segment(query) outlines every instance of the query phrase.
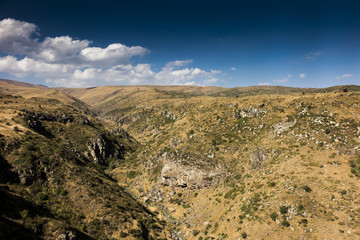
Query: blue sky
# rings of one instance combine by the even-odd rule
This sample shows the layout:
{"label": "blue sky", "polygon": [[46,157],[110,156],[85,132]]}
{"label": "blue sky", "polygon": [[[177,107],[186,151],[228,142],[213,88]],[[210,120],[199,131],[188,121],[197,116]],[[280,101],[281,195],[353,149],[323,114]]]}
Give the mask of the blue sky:
{"label": "blue sky", "polygon": [[124,1],[33,1],[1,0],[0,5],[0,78],[6,78],[51,86],[83,87],[103,85],[154,84],[165,85],[169,84],[210,85],[229,87],[259,85],[278,85],[300,87],[323,87],[347,84],[360,84],[360,1],[305,1],[208,1],[196,0]]}

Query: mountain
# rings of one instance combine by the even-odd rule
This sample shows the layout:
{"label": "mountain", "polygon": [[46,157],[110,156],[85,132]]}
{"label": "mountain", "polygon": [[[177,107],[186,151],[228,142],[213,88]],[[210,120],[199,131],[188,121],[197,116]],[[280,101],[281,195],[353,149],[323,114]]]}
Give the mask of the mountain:
{"label": "mountain", "polygon": [[[33,97],[30,90],[12,90],[10,85],[0,102],[2,114],[0,126],[2,154],[2,189],[9,203],[18,198],[17,211],[6,211],[9,207],[1,209],[1,216],[8,229],[18,229],[18,233],[50,239],[56,235],[76,233],[78,237],[128,239],[305,239],[360,239],[359,219],[360,187],[360,87],[352,85],[318,89],[260,86],[244,88],[231,88],[180,86],[108,86],[79,89],[59,88],[38,89],[34,87],[33,91],[53,92],[42,97]],[[41,221],[38,227],[30,227],[24,223]],[[29,210],[25,219],[21,214],[24,209]]]}

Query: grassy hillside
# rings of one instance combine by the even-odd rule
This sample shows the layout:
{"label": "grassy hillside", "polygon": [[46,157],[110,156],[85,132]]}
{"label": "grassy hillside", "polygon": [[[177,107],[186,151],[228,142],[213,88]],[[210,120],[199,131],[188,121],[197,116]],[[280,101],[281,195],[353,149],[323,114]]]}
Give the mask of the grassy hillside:
{"label": "grassy hillside", "polygon": [[[171,92],[153,88],[122,95],[122,90],[105,99],[94,104],[105,118],[123,128],[143,145],[113,171],[111,175],[147,204],[157,208],[177,230],[177,234],[184,239],[277,239],[281,237],[287,239],[355,239],[360,237],[359,222],[359,172],[360,97],[357,86],[340,86],[327,89],[302,89],[271,87],[257,87],[245,89],[233,89],[208,96],[190,96],[183,92]],[[242,97],[238,92],[245,92]]]}
{"label": "grassy hillside", "polygon": [[155,215],[137,201],[106,172],[121,164],[124,159],[138,148],[138,142],[129,136],[123,129],[112,127],[87,114],[90,110],[84,103],[57,90],[37,88],[33,91],[26,86],[14,87],[7,85],[6,89],[12,89],[14,95],[8,95],[9,91],[0,91],[0,160],[1,170],[0,189],[1,193],[0,220],[0,239],[138,239],[166,239],[165,223],[159,220]]}
{"label": "grassy hillside", "polygon": [[[37,86],[10,86],[2,82],[0,133],[1,153],[1,195],[7,207],[0,208],[4,234],[17,230],[18,236],[37,237],[52,239],[62,234],[69,238],[70,232],[80,238],[151,239],[288,239],[360,239],[360,104],[360,86],[339,86],[323,89],[307,89],[267,86],[231,89],[212,87],[164,86],[108,86],[83,89],[41,89]],[[37,91],[44,93],[44,97],[35,96]]]}

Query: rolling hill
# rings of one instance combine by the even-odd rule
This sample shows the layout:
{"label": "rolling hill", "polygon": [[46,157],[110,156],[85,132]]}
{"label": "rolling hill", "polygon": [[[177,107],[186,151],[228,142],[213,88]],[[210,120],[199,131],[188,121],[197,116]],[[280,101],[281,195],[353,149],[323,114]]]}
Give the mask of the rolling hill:
{"label": "rolling hill", "polygon": [[[147,239],[340,239],[360,239],[360,197],[360,86],[339,86],[323,89],[310,89],[264,86],[232,89],[213,87],[175,86],[107,86],[82,89],[50,88],[0,81],[2,118],[0,122],[3,174],[1,185],[8,207],[1,210],[1,218],[10,233],[19,228],[18,233],[28,236],[38,236],[49,239],[55,235],[74,233],[84,238]],[[17,206],[11,206],[12,199],[18,199]],[[17,211],[6,211],[13,208]]]}

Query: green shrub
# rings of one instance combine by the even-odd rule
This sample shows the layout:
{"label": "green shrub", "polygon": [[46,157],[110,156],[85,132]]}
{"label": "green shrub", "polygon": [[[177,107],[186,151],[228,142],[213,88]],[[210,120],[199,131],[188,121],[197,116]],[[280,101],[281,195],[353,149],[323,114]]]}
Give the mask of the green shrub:
{"label": "green shrub", "polygon": [[135,178],[137,176],[137,172],[133,171],[131,171],[127,173],[127,177],[131,179]]}
{"label": "green shrub", "polygon": [[38,192],[36,195],[37,199],[41,201],[43,201],[47,199],[47,196],[42,192]]}
{"label": "green shrub", "polygon": [[281,224],[282,226],[289,227],[290,225],[290,223],[285,219],[284,218]]}
{"label": "green shrub", "polygon": [[277,184],[274,182],[270,182],[269,181],[268,186],[273,187]]}
{"label": "green shrub", "polygon": [[274,212],[270,214],[271,219],[274,221],[277,219],[278,215],[276,212]]}
{"label": "green shrub", "polygon": [[29,215],[29,211],[26,209],[25,209],[21,211],[20,214],[22,218],[22,219],[26,219]]}
{"label": "green shrub", "polygon": [[183,206],[182,204],[183,208],[185,208],[186,209],[191,207],[190,204],[183,204]]}
{"label": "green shrub", "polygon": [[286,214],[288,212],[288,208],[290,207],[287,206],[280,206],[280,210],[279,210],[281,214]]}

